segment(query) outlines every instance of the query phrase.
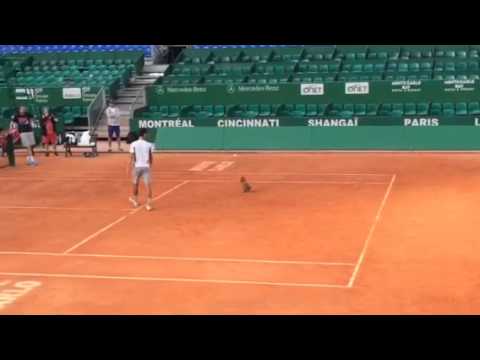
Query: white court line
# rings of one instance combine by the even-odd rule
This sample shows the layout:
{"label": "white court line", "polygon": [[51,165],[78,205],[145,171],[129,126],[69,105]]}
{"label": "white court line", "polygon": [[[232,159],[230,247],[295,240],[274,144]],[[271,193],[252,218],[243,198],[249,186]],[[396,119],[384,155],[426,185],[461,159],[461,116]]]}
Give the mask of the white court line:
{"label": "white court line", "polygon": [[100,254],[76,253],[61,253],[39,252],[26,252],[4,251],[0,251],[0,256],[5,255],[21,255],[42,256],[65,257],[84,257],[103,258],[122,259],[155,260],[170,260],[181,261],[204,262],[218,262],[241,263],[277,264],[302,265],[334,266],[339,266],[352,267],[356,265],[355,263],[335,262],[298,261],[294,260],[275,260],[253,259],[223,258],[188,257],[149,256],[122,255]]}
{"label": "white court line", "polygon": [[223,171],[228,168],[232,166],[234,163],[234,161],[222,161],[217,165],[212,168],[208,169],[208,171]]}
{"label": "white court line", "polygon": [[[66,250],[63,254],[67,254],[73,251],[79,247],[83,245],[92,239],[103,233],[115,225],[125,220],[128,215],[122,217],[104,227],[95,233],[89,236],[83,240]],[[151,201],[155,201],[167,195],[182,186],[189,182],[185,181],[181,183],[161,194],[153,199]],[[130,212],[130,216],[134,214],[141,210],[145,206],[142,206]]]}
{"label": "white court line", "polygon": [[381,214],[389,196],[396,178],[396,174],[392,176],[392,177],[389,185],[384,196],[382,201],[376,214],[375,219],[370,229],[363,247],[353,272],[351,276],[347,286],[350,288],[352,288],[361,266],[364,260],[369,243],[372,237],[375,230],[376,226],[380,220]]}
{"label": "white court line", "polygon": [[128,217],[126,215],[109,224],[93,234],[84,239],[64,252],[66,254],[72,251],[86,243],[90,240],[96,237],[109,229],[115,225],[123,221]]}
{"label": "white court line", "polygon": [[188,170],[190,171],[194,171],[199,172],[205,170],[209,167],[215,164],[217,162],[215,161],[205,161],[201,162],[190,169]]}
{"label": "white court line", "polygon": [[[376,185],[389,184],[389,182],[361,181],[328,181],[319,180],[315,181],[275,180],[250,180],[253,184],[257,183],[270,184],[348,184],[369,184]],[[70,181],[104,182],[121,182],[130,183],[130,180],[115,178],[64,178],[57,177],[53,178],[36,178],[35,181],[63,181],[61,182]],[[221,183],[238,182],[238,178],[234,178],[230,179],[189,179],[184,181],[190,182],[203,183]],[[164,183],[168,183],[181,181],[184,179],[155,179],[154,182]],[[19,178],[10,177],[11,180],[21,180],[31,182],[31,179]]]}
{"label": "white court line", "polygon": [[[164,192],[157,196],[152,199],[152,203],[162,198],[170,193],[187,184],[191,181],[188,180],[186,180]],[[136,209],[132,210],[130,214],[132,215],[136,213],[146,206],[144,205],[140,207],[139,207]]]}
{"label": "white court line", "polygon": [[15,206],[11,205],[13,206],[0,206],[0,210],[21,210],[25,209],[46,210],[55,210],[64,211],[62,210],[71,211],[131,211],[131,209],[122,209],[108,208],[110,209],[104,208],[76,208],[58,207],[36,206]]}
{"label": "white court line", "polygon": [[[281,175],[304,176],[370,176],[375,176],[386,177],[390,178],[394,174],[371,173],[313,173],[291,172],[277,172],[273,173],[251,172],[228,172],[228,174],[235,175],[245,175],[272,176]],[[152,171],[152,174],[159,175],[166,174],[164,175],[175,174],[189,174],[193,173],[189,170],[181,170],[177,171]],[[87,175],[88,174],[109,174],[113,175],[124,176],[124,174],[119,172],[113,171],[88,171]],[[43,174],[63,174],[63,172],[57,171],[42,171]],[[199,172],[195,175],[210,175],[213,173],[203,172]],[[27,170],[23,172],[30,174],[33,172]],[[15,173],[21,173],[23,170],[16,170]]]}
{"label": "white court line", "polygon": [[6,272],[0,272],[0,275],[5,276],[19,276],[57,278],[78,279],[92,279],[115,280],[142,281],[169,282],[180,282],[203,283],[230,284],[245,285],[260,285],[267,286],[290,287],[328,288],[348,288],[344,285],[328,284],[291,283],[251,281],[233,280],[198,279],[180,278],[168,278],[146,277],[122,276],[94,275],[85,275],[46,273],[28,273]]}

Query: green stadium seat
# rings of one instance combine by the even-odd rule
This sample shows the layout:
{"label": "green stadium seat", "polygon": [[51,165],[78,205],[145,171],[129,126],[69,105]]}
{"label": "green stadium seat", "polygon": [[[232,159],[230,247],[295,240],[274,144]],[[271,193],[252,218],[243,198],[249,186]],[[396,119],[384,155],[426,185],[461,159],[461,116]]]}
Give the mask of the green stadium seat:
{"label": "green stadium seat", "polygon": [[[349,53],[351,52],[344,54],[344,56],[346,60],[350,60],[351,61],[356,59],[356,54],[354,53]],[[342,57],[340,55],[342,54],[338,54],[338,57]]]}
{"label": "green stadium seat", "polygon": [[467,110],[467,103],[463,102],[459,103],[456,103],[455,106],[455,114],[460,116],[463,115],[467,115],[468,111]]}
{"label": "green stadium seat", "polygon": [[420,67],[421,71],[431,71],[432,67],[433,69],[433,64],[430,62],[422,62],[421,64],[420,62]]}
{"label": "green stadium seat", "polygon": [[422,103],[417,103],[416,108],[416,114],[419,115],[428,115],[429,108],[429,104],[428,103],[420,102]]}
{"label": "green stadium seat", "polygon": [[378,114],[379,106],[378,104],[367,104],[366,113],[366,115],[371,116],[376,116]]}
{"label": "green stadium seat", "polygon": [[336,73],[336,72],[340,71],[340,65],[339,63],[335,63],[333,64],[328,64],[328,72],[332,73]]}
{"label": "green stadium seat", "polygon": [[180,110],[179,106],[175,105],[171,105],[173,106],[169,106],[168,118],[169,117],[178,117],[180,114]]}
{"label": "green stadium seat", "polygon": [[344,104],[343,108],[340,113],[340,116],[345,117],[352,117],[354,114],[354,105],[352,104]]}
{"label": "green stadium seat", "polygon": [[314,117],[318,115],[318,109],[316,104],[307,104],[306,108],[306,112],[305,115],[310,117]]}
{"label": "green stadium seat", "polygon": [[397,68],[399,72],[407,72],[409,70],[408,63],[399,63]]}
{"label": "green stadium seat", "polygon": [[168,106],[160,106],[159,108],[159,112],[160,116],[164,118],[168,117],[169,114],[169,110]]}
{"label": "green stadium seat", "polygon": [[404,104],[400,103],[396,103],[392,105],[392,110],[391,115],[394,116],[403,116],[404,114]]}
{"label": "green stadium seat", "polygon": [[327,73],[329,72],[329,68],[327,64],[319,64],[318,67],[318,72],[321,73]]}
{"label": "green stadium seat", "polygon": [[445,71],[449,71],[454,72],[455,70],[455,63],[453,62],[446,62],[444,67]]}
{"label": "green stadium seat", "polygon": [[213,111],[213,116],[218,118],[226,116],[225,115],[225,106],[221,105],[215,105]]}
{"label": "green stadium seat", "polygon": [[148,108],[148,112],[152,113],[156,113],[160,111],[159,108],[159,106],[155,105],[150,105]]}
{"label": "green stadium seat", "polygon": [[290,113],[294,116],[299,117],[304,117],[306,114],[306,105],[302,104],[296,104],[292,113]]}
{"label": "green stadium seat", "polygon": [[442,105],[439,103],[435,102],[431,104],[430,110],[430,114],[433,115],[437,116],[442,114]]}
{"label": "green stadium seat", "polygon": [[262,117],[267,117],[271,115],[272,113],[272,109],[270,105],[266,104],[261,104],[259,108],[259,112],[258,115]]}
{"label": "green stadium seat", "polygon": [[335,116],[340,115],[343,109],[343,106],[340,104],[331,104],[327,110],[329,115],[331,115]]}
{"label": "green stadium seat", "polygon": [[473,49],[468,52],[468,57],[471,58],[477,58],[479,57],[479,53],[477,49]]}
{"label": "green stadium seat", "polygon": [[363,71],[366,72],[373,72],[374,70],[374,64],[365,64],[363,67]]}
{"label": "green stadium seat", "polygon": [[479,70],[479,63],[477,62],[469,62],[468,65],[468,70],[478,72]]}
{"label": "green stadium seat", "polygon": [[190,69],[191,72],[190,73],[191,76],[200,77],[201,75],[201,69],[196,67]]}
{"label": "green stadium seat", "polygon": [[71,110],[74,116],[76,117],[80,117],[82,114],[82,107],[78,106],[72,106]]}
{"label": "green stadium seat", "polygon": [[354,115],[357,116],[365,116],[367,112],[367,108],[366,104],[355,104],[354,109]]}
{"label": "green stadium seat", "polygon": [[306,73],[308,70],[308,65],[306,64],[299,64],[298,67],[298,72],[301,73]]}
{"label": "green stadium seat", "polygon": [[211,105],[203,105],[200,113],[200,117],[213,117],[214,115],[214,107]]}
{"label": "green stadium seat", "polygon": [[407,115],[415,115],[416,113],[416,104],[414,103],[406,103],[404,107],[404,114]]}
{"label": "green stadium seat", "polygon": [[351,70],[353,72],[362,72],[363,68],[362,64],[353,64]]}
{"label": "green stadium seat", "polygon": [[449,50],[448,50],[444,52],[444,56],[450,58],[454,58],[455,56],[455,51]]}
{"label": "green stadium seat", "polygon": [[383,72],[385,69],[385,64],[374,64],[374,71],[377,72]]}
{"label": "green stadium seat", "polygon": [[382,103],[379,109],[378,114],[381,116],[390,116],[392,113],[392,104],[384,103],[383,105]]}
{"label": "green stadium seat", "polygon": [[442,107],[442,111],[443,115],[447,116],[451,116],[455,115],[455,111],[454,104],[452,103],[443,103]]}
{"label": "green stadium seat", "polygon": [[478,102],[472,102],[468,104],[468,114],[471,115],[480,115],[480,103]]}
{"label": "green stadium seat", "polygon": [[396,62],[389,62],[386,66],[387,71],[391,71],[392,72],[397,71],[398,67],[398,63]]}
{"label": "green stadium seat", "polygon": [[466,71],[468,67],[468,64],[465,62],[459,62],[455,64],[455,71]]}
{"label": "green stadium seat", "polygon": [[259,114],[259,105],[248,105],[245,114],[244,112],[244,116],[250,118],[254,118],[258,116]]}
{"label": "green stadium seat", "polygon": [[411,51],[410,54],[410,59],[420,59],[422,56],[421,51]]}
{"label": "green stadium seat", "polygon": [[411,71],[417,72],[420,71],[420,64],[415,62],[413,63],[408,64],[408,70]]}
{"label": "green stadium seat", "polygon": [[286,71],[285,67],[282,65],[276,65],[275,64],[273,73],[277,75],[283,75]]}
{"label": "green stadium seat", "polygon": [[421,52],[423,58],[432,58],[433,56],[433,52],[429,50],[425,50]]}
{"label": "green stadium seat", "polygon": [[324,116],[326,113],[328,108],[328,104],[318,104],[317,108],[318,112],[318,116]]}
{"label": "green stadium seat", "polygon": [[334,53],[325,53],[324,55],[323,53],[324,60],[333,60],[334,56]]}
{"label": "green stadium seat", "polygon": [[353,64],[351,63],[343,63],[341,70],[343,73],[347,73],[352,71],[352,68]]}

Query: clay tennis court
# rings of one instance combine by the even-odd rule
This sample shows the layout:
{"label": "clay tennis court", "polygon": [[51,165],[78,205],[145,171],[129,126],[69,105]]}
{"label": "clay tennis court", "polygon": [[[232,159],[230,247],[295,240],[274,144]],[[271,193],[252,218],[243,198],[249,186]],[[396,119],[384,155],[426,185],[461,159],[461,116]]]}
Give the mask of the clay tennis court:
{"label": "clay tennis court", "polygon": [[[477,230],[480,218],[480,155],[473,153],[240,153],[235,156],[229,153],[176,154],[156,153],[154,164],[154,211],[148,213],[144,208],[132,209],[128,200],[131,184],[126,172],[127,154],[102,154],[97,158],[40,157],[40,166],[28,169],[21,154],[17,155],[17,168],[0,168],[0,314],[467,314],[480,312],[480,238]],[[254,193],[242,194],[239,179],[243,174],[253,186]],[[140,198],[144,204],[143,183]]]}

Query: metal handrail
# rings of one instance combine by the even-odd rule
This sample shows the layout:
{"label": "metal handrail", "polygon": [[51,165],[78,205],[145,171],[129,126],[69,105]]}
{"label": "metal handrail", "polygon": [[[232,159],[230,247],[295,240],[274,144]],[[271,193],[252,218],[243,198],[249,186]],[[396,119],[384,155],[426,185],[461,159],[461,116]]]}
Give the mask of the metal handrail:
{"label": "metal handrail", "polygon": [[97,94],[95,98],[90,104],[87,109],[88,114],[89,130],[91,135],[94,135],[97,129],[101,119],[106,109],[106,105],[105,100],[102,104],[102,108],[100,112],[99,110],[97,117],[93,120],[93,127],[92,124],[92,120],[90,117],[90,110],[93,105],[101,95],[105,92],[105,88],[103,87],[102,87]]}

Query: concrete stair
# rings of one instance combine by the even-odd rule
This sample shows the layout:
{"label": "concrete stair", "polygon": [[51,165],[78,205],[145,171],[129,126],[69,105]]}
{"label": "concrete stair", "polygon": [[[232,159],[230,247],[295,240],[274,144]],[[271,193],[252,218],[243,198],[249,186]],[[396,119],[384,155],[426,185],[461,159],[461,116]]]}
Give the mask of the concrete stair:
{"label": "concrete stair", "polygon": [[[139,108],[146,106],[145,89],[146,87],[154,84],[163,74],[169,65],[158,65],[146,64],[143,69],[143,73],[139,75],[137,74],[130,79],[128,86],[119,90],[117,99],[113,100],[114,104],[119,108],[121,117],[120,121],[121,127],[121,134],[123,138],[130,132],[129,122],[133,115],[134,111]],[[99,139],[103,139],[107,138],[108,134],[107,120],[105,115],[103,115],[99,123],[97,130],[97,135]]]}

